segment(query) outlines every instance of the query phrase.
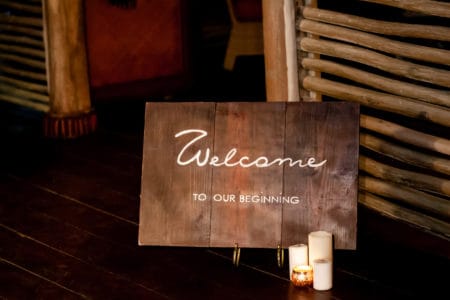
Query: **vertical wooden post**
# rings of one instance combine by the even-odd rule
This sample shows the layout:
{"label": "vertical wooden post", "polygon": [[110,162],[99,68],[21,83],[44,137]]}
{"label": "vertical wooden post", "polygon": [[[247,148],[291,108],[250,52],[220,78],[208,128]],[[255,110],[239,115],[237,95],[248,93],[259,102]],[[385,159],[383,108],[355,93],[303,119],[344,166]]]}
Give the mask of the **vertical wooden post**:
{"label": "vertical wooden post", "polygon": [[284,20],[284,1],[276,0],[263,0],[263,27],[264,49],[265,72],[266,80],[266,99],[271,102],[276,101],[286,101],[288,97],[288,89],[286,51]]}
{"label": "vertical wooden post", "polygon": [[50,100],[50,110],[44,121],[44,134],[49,137],[73,138],[93,132],[96,128],[96,116],[91,106],[89,86],[85,40],[83,6],[83,0],[62,1],[58,0],[44,0],[44,23],[46,34],[47,72]]}
{"label": "vertical wooden post", "polygon": [[263,0],[263,23],[264,45],[266,80],[266,95],[267,101],[299,101],[297,57],[297,48],[295,26],[295,0]]}

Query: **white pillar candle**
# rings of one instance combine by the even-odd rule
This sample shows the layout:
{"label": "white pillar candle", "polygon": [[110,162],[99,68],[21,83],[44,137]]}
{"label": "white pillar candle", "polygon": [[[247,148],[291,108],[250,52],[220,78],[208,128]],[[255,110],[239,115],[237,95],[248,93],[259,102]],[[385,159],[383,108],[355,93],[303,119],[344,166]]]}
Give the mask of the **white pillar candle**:
{"label": "white pillar candle", "polygon": [[317,259],[313,261],[313,288],[316,290],[325,291],[323,290],[328,290],[332,288],[332,281],[333,277],[332,270],[332,261],[328,259]]}
{"label": "white pillar candle", "polygon": [[332,238],[332,234],[328,232],[324,231],[316,231],[312,232],[308,235],[309,257],[309,261],[312,266],[315,259],[328,259],[332,262],[333,258],[332,249],[333,251]]}
{"label": "white pillar candle", "polygon": [[293,269],[296,266],[304,266],[308,265],[308,246],[305,244],[295,244],[297,245],[293,245],[289,246],[289,278],[291,278]]}

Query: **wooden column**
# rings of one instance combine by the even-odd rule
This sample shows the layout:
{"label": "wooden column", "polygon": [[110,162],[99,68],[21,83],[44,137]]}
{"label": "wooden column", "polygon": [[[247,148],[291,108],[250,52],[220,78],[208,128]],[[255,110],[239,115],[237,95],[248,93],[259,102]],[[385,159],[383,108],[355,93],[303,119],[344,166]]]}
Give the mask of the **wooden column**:
{"label": "wooden column", "polygon": [[298,84],[297,50],[296,45],[295,19],[296,13],[295,0],[263,0],[263,23],[264,45],[266,80],[266,95],[267,101],[282,101],[295,102],[300,100]]}
{"label": "wooden column", "polygon": [[56,0],[44,0],[44,13],[46,36],[47,74],[50,99],[50,110],[44,121],[44,134],[50,137],[73,138],[93,132],[96,128],[96,116],[91,106],[89,87],[85,41],[83,7],[83,0],[64,1]]}
{"label": "wooden column", "polygon": [[274,0],[263,0],[263,26],[264,48],[264,54],[266,78],[266,99],[270,102],[287,101],[288,95],[288,84],[286,50],[284,12],[284,1]]}

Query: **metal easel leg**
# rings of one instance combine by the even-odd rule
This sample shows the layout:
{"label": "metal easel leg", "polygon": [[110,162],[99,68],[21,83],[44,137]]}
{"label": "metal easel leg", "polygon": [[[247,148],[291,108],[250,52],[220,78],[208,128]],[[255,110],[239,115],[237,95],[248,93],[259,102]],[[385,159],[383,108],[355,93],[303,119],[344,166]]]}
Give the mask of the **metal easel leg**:
{"label": "metal easel leg", "polygon": [[237,267],[239,266],[240,256],[240,250],[241,250],[237,242],[235,245],[235,246],[233,254],[233,265]]}
{"label": "metal easel leg", "polygon": [[280,246],[282,245],[278,245],[277,250],[277,263],[279,268],[282,268],[284,265],[284,249]]}

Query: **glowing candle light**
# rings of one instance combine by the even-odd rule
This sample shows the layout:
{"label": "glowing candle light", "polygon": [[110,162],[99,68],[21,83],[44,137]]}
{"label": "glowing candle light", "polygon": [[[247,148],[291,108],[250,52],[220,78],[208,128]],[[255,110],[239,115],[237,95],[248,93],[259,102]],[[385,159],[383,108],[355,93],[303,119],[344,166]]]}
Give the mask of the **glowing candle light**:
{"label": "glowing candle light", "polygon": [[301,266],[295,266],[292,272],[291,277],[291,282],[292,282],[294,286],[301,287],[311,286],[313,282],[313,271],[311,266],[307,265],[303,265]]}

